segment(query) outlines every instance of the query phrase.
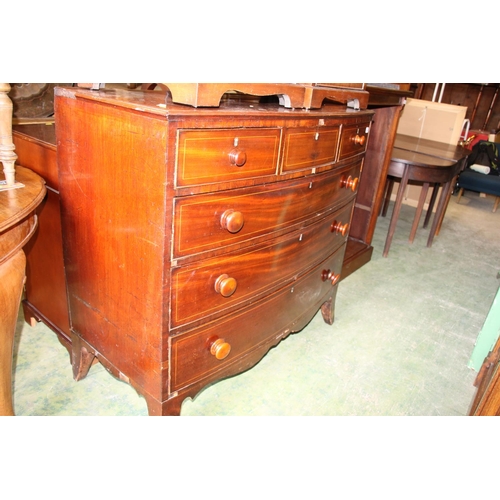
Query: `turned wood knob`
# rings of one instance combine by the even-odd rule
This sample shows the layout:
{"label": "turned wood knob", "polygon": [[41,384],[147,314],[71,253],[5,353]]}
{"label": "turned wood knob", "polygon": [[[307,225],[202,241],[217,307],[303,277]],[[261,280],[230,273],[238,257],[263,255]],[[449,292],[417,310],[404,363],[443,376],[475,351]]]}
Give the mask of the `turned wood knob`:
{"label": "turned wood knob", "polygon": [[226,358],[229,354],[231,350],[231,345],[221,338],[217,338],[210,343],[210,353],[214,356],[219,360]]}
{"label": "turned wood knob", "polygon": [[357,177],[353,179],[352,176],[348,176],[347,178],[343,177],[341,181],[341,187],[348,189],[351,189],[354,193],[356,190],[359,182],[359,178]]}
{"label": "turned wood knob", "polygon": [[363,136],[356,135],[356,136],[352,138],[353,142],[357,145],[364,145],[364,144],[366,140],[366,136],[362,135]]}
{"label": "turned wood knob", "polygon": [[233,165],[239,167],[243,166],[246,162],[247,158],[246,152],[243,150],[235,148],[236,149],[231,150],[229,154],[229,158],[231,165]]}
{"label": "turned wood knob", "polygon": [[330,280],[332,285],[336,285],[340,278],[340,274],[335,275],[330,269],[326,269],[328,270],[323,270],[321,276],[322,281],[325,281]]}
{"label": "turned wood knob", "polygon": [[235,233],[241,230],[243,226],[244,222],[243,214],[241,212],[230,209],[231,210],[227,210],[222,214],[220,222],[222,227],[227,230],[231,233]]}
{"label": "turned wood knob", "polygon": [[215,291],[225,297],[230,297],[235,291],[237,287],[237,279],[233,278],[226,274],[223,274],[217,278],[215,285]]}
{"label": "turned wood knob", "polygon": [[349,223],[342,224],[342,222],[338,221],[334,221],[331,226],[331,232],[335,232],[344,236],[346,235],[349,227]]}

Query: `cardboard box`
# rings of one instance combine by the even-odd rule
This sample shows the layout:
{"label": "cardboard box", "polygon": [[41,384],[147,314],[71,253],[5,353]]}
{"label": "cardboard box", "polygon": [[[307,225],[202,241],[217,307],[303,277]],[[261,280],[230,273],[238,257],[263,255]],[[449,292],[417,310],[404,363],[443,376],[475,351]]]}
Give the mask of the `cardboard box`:
{"label": "cardboard box", "polygon": [[409,98],[408,98],[400,117],[397,133],[450,144],[458,144],[462,131],[467,110],[467,107]]}

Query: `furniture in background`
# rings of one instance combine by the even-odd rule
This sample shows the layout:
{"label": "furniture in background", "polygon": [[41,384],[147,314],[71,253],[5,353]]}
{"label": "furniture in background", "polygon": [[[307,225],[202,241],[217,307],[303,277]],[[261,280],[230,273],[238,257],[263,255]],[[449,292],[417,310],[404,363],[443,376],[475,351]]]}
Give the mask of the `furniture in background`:
{"label": "furniture in background", "polygon": [[468,366],[478,372],[474,385],[478,388],[469,410],[470,415],[496,416],[500,415],[500,337],[500,288],[495,297],[477,340]]}
{"label": "furniture in background", "polygon": [[381,215],[386,216],[390,195],[395,181],[400,182],[393,210],[383,253],[384,258],[388,255],[400,212],[404,193],[409,182],[414,181],[423,185],[418,202],[409,241],[413,242],[424,206],[429,187],[433,185],[433,193],[424,224],[426,228],[430,218],[438,191],[438,187],[442,187],[436,211],[431,227],[428,239],[427,246],[431,246],[434,238],[439,232],[456,179],[460,171],[464,168],[467,157],[471,152],[467,149],[460,146],[447,145],[441,142],[431,141],[398,134],[395,141],[388,173],[386,193],[386,199],[383,210]]}
{"label": "furniture in background", "polygon": [[469,415],[474,416],[500,416],[500,339],[485,360],[481,369],[476,378],[475,383],[477,390],[469,410]]}
{"label": "furniture in background", "polygon": [[[468,109],[462,106],[446,104],[439,102],[428,101],[413,99],[408,99],[401,114],[397,129],[397,134],[407,136],[448,144],[455,146],[459,143],[464,125],[464,118]],[[415,183],[409,183],[403,197],[403,203],[412,206],[417,207],[421,194],[421,184]],[[430,203],[429,195],[425,203]]]}
{"label": "furniture in background", "polygon": [[63,243],[71,326],[73,371],[76,380],[83,378],[96,358],[114,375],[134,386],[146,399],[150,415],[180,414],[182,400],[196,395],[206,385],[249,368],[290,333],[300,331],[320,309],[326,322],[333,324],[335,299],[373,112],[326,104],[320,109],[286,109],[280,105],[225,101],[218,108],[198,108],[166,102],[161,92],[90,90],[59,88],[55,100]]}
{"label": "furniture in background", "polygon": [[[26,260],[23,248],[33,235],[37,226],[36,208],[42,201],[45,195],[45,183],[41,178],[30,170],[16,165],[16,180],[24,186],[22,188],[0,191],[0,343],[0,415],[13,415],[12,392],[12,360],[14,336],[25,277],[25,268]],[[0,173],[0,179],[4,178]]]}
{"label": "furniture in background", "polygon": [[[500,202],[500,176],[487,174],[475,171],[468,167],[461,172],[458,178],[458,183],[459,191],[457,199],[458,204],[465,190],[492,195],[496,197],[492,211],[495,213]],[[496,145],[500,148],[500,143]]]}
{"label": "furniture in background", "polygon": [[56,142],[54,121],[48,120],[39,124],[13,125],[13,139],[20,164],[34,171],[46,180],[47,195],[37,211],[39,227],[36,237],[30,240],[25,248],[27,260],[27,279],[24,298],[22,303],[25,320],[32,325],[37,321],[42,321],[56,333],[61,343],[71,352],[71,340],[66,292],[66,285],[62,249],[62,232],[60,218],[60,201],[58,173],[56,155]]}
{"label": "furniture in background", "polygon": [[369,93],[368,106],[374,113],[369,140],[367,145],[365,159],[360,179],[346,250],[342,272],[342,280],[371,260],[373,251],[372,240],[384,199],[387,175],[399,120],[406,98],[413,94],[409,90],[409,84],[388,85],[384,84],[368,84],[364,87]]}

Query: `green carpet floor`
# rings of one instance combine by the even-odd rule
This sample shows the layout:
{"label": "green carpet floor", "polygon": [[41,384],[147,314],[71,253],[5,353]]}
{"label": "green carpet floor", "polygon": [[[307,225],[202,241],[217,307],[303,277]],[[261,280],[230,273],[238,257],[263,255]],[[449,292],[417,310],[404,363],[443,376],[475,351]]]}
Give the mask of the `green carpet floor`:
{"label": "green carpet floor", "polygon": [[[480,198],[477,193],[466,192],[459,203],[452,197],[442,229],[431,248],[426,247],[428,231],[420,228],[413,244],[407,243],[414,211],[413,207],[403,206],[389,256],[383,259],[382,252],[392,207],[387,218],[379,218],[373,242],[374,250],[372,261],[344,280],[339,286],[334,326],[325,325],[319,312],[304,330],[290,336],[273,349],[251,370],[208,387],[193,400],[184,400],[181,415],[186,416],[446,416],[466,415],[475,391],[473,384],[476,373],[467,366],[475,342],[499,285],[497,274],[500,269],[500,212],[492,214],[493,198]],[[13,384],[15,414],[20,415],[60,415],[91,416],[112,415],[147,416],[146,402],[132,387],[114,378],[99,364],[92,367],[86,379],[74,383],[68,354],[53,332],[42,324],[32,328],[24,322],[20,314],[16,335]]]}

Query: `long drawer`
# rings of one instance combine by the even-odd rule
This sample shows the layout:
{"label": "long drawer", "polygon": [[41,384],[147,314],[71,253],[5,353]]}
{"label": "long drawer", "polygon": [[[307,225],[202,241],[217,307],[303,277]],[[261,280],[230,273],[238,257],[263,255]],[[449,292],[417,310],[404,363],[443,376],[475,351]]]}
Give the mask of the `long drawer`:
{"label": "long drawer", "polygon": [[281,129],[277,128],[263,129],[180,130],[178,140],[176,179],[177,187],[243,179],[276,174],[281,142]]}
{"label": "long drawer", "polygon": [[173,257],[177,258],[235,244],[250,244],[250,239],[265,235],[272,231],[283,230],[292,230],[294,224],[313,222],[323,216],[330,210],[343,205],[354,198],[357,188],[361,166],[361,161],[327,173],[307,177],[302,180],[289,181],[253,188],[247,188],[191,197],[177,198],[174,202],[174,220]]}
{"label": "long drawer", "polygon": [[234,307],[248,301],[253,301],[293,280],[321,261],[346,242],[353,204],[351,201],[345,206],[314,224],[261,246],[188,265],[173,270],[171,285],[171,328],[195,321],[213,314],[227,312],[228,308]]}
{"label": "long drawer", "polygon": [[269,296],[267,298],[221,320],[215,321],[189,333],[183,334],[172,338],[171,351],[171,391],[178,391],[193,383],[211,377],[219,371],[227,369],[259,345],[267,342],[272,343],[275,338],[283,335],[284,331],[293,331],[290,327],[306,311],[311,310],[311,317],[324,300],[326,300],[335,287],[329,277],[341,273],[345,244],[331,256],[301,279]]}

